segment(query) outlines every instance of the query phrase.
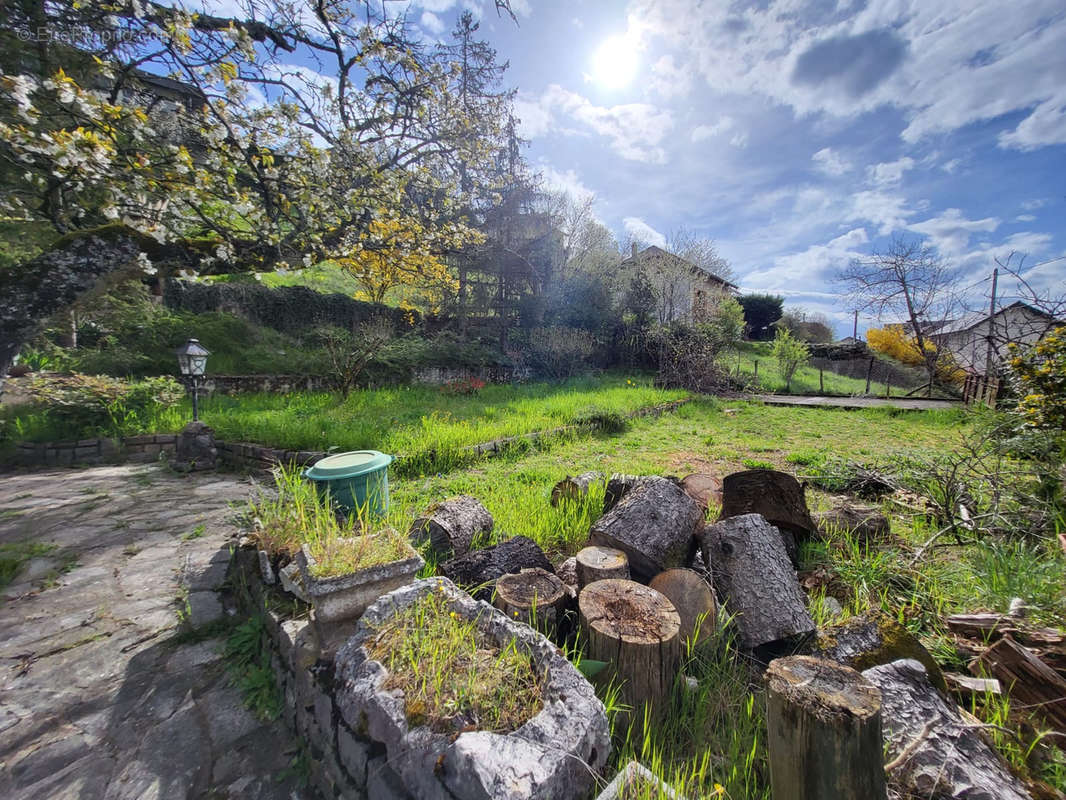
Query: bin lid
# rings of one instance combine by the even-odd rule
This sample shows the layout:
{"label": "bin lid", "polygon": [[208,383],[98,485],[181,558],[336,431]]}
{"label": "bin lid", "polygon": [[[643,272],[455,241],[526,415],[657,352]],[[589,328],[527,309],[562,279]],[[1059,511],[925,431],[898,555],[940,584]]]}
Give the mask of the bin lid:
{"label": "bin lid", "polygon": [[393,460],[393,456],[370,450],[363,450],[334,454],[319,460],[305,472],[307,477],[316,480],[330,480],[354,477],[381,469],[388,466]]}

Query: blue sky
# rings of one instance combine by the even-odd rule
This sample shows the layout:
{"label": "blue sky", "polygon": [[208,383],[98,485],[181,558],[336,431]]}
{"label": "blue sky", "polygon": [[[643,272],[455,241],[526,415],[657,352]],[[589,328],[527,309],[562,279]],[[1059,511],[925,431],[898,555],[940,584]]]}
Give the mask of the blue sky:
{"label": "blue sky", "polygon": [[[922,235],[960,274],[977,303],[997,258],[1025,254],[1029,280],[1053,294],[1066,293],[1066,250],[1066,7],[1061,0],[759,0],[749,3],[712,0],[511,0],[520,24],[498,15],[489,0],[388,0],[391,13],[405,13],[427,40],[446,38],[460,12],[468,7],[482,18],[482,33],[511,65],[506,82],[518,88],[517,108],[529,160],[549,185],[596,198],[595,214],[622,239],[630,232],[653,244],[681,226],[715,240],[744,290],[785,294],[788,304],[826,313],[848,334],[852,318],[831,278],[837,268],[886,244],[892,234]],[[238,0],[208,0],[210,5],[234,6]]]}
{"label": "blue sky", "polygon": [[[1031,266],[1066,254],[1066,8],[1061,1],[1039,2],[785,0],[744,3],[685,0],[641,0],[627,3],[527,0],[516,4],[520,25],[498,18],[486,3],[481,30],[510,64],[530,160],[552,184],[595,194],[597,215],[618,234],[637,233],[652,241],[683,225],[713,239],[735,270],[743,289],[783,293],[790,303],[830,314],[844,332],[852,316],[837,298],[831,275],[842,263],[884,245],[893,232],[923,236],[971,283],[987,277],[999,258],[1017,250]],[[1034,268],[1029,277],[1043,286],[1063,292],[1066,259]],[[411,18],[427,12],[449,22],[460,5],[452,0],[425,0]],[[623,54],[603,65],[596,56],[610,37],[623,37]],[[987,292],[987,279],[970,293]]]}

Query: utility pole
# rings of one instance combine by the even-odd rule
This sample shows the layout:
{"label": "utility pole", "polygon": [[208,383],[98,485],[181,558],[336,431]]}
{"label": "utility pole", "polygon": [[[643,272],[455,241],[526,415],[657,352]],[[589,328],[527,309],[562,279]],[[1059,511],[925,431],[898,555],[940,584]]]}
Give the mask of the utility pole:
{"label": "utility pole", "polygon": [[853,336],[852,338],[857,340],[857,330],[859,310],[854,310]]}
{"label": "utility pole", "polygon": [[993,271],[988,323],[985,380],[988,381],[991,377],[994,355],[994,316],[996,312],[996,302],[998,279],[998,266]]}

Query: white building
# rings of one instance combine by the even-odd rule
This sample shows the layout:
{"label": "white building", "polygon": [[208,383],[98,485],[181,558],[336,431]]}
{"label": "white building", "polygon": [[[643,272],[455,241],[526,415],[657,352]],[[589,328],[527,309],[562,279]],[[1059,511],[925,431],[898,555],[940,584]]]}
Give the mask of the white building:
{"label": "white building", "polygon": [[929,337],[941,348],[948,350],[962,369],[984,375],[990,357],[993,370],[1008,357],[1008,345],[1014,343],[1024,347],[1034,344],[1055,328],[1066,323],[1038,309],[1019,301],[999,309],[994,315],[975,313],[946,323],[929,333]]}

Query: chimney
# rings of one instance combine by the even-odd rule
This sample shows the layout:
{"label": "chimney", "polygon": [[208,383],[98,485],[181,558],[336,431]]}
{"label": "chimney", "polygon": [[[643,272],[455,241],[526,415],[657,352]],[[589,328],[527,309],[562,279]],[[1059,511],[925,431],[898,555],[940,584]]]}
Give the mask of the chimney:
{"label": "chimney", "polygon": [[638,253],[638,244],[635,242],[631,242],[631,255],[634,259]]}

